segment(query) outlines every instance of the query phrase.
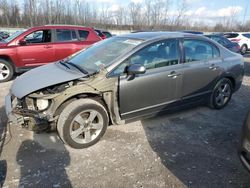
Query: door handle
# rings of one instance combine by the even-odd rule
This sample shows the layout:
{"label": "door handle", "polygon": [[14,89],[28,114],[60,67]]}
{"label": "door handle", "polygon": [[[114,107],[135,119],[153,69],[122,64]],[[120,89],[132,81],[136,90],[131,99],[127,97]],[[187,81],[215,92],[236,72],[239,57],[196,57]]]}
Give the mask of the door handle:
{"label": "door handle", "polygon": [[220,66],[215,66],[215,64],[213,64],[209,66],[209,69],[213,70],[217,70],[219,67]]}
{"label": "door handle", "polygon": [[49,45],[45,45],[44,48],[48,49],[53,47]]}
{"label": "door handle", "polygon": [[182,74],[179,74],[174,71],[172,71],[169,75],[168,73],[168,78],[176,78]]}

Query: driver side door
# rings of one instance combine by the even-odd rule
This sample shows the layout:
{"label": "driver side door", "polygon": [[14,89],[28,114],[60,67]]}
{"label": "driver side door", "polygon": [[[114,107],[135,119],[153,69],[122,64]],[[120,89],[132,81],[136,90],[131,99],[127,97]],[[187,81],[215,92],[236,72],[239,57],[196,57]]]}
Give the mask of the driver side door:
{"label": "driver side door", "polygon": [[51,39],[52,41],[52,32],[49,28],[44,30],[37,30],[30,33],[24,37],[26,44],[20,44],[17,48],[17,56],[20,63],[24,66],[36,66],[41,65],[52,62],[55,60],[53,45]]}
{"label": "driver side door", "polygon": [[140,64],[146,67],[146,72],[143,74],[134,75],[133,79],[128,79],[127,73],[120,75],[119,82],[119,104],[120,112],[122,119],[130,119],[154,113],[154,114],[165,110],[180,99],[179,93],[181,88],[182,74],[181,70],[180,57],[179,40],[175,39],[170,39],[168,40],[163,40],[153,43],[152,43],[135,53],[124,62],[121,66],[128,66],[134,64]]}

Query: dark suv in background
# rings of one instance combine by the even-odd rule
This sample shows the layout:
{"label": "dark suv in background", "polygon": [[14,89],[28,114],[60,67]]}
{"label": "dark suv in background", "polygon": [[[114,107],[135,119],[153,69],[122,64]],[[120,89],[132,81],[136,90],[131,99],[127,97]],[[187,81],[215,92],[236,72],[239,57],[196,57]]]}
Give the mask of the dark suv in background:
{"label": "dark suv in background", "polygon": [[93,28],[87,27],[78,26],[62,25],[47,25],[43,26],[35,27],[25,30],[17,32],[6,39],[2,40],[0,44],[0,82],[6,81],[10,80],[15,72],[19,73],[34,67],[61,60],[71,55],[76,52],[93,44],[101,39],[98,35]]}

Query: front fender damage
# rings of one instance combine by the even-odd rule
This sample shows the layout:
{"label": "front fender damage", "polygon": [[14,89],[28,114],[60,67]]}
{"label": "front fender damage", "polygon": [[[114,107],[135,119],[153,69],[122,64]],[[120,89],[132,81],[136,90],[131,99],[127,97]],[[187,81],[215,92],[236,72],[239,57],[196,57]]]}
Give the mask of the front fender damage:
{"label": "front fender damage", "polygon": [[49,94],[43,93],[42,91],[35,93],[33,93],[28,96],[29,98],[50,100],[51,102],[50,107],[46,111],[40,112],[43,118],[35,118],[29,115],[30,119],[36,119],[30,122],[34,122],[31,127],[34,127],[35,122],[44,122],[44,118],[50,124],[50,129],[55,129],[56,127],[57,120],[60,114],[64,107],[72,101],[81,98],[86,98],[90,97],[99,100],[101,100],[104,104],[107,110],[112,124],[121,124],[125,123],[121,119],[119,112],[118,99],[118,78],[107,78],[104,76],[97,75],[92,77],[88,80],[83,80],[85,81],[77,80],[73,85],[72,83],[67,85],[66,89],[57,93]]}

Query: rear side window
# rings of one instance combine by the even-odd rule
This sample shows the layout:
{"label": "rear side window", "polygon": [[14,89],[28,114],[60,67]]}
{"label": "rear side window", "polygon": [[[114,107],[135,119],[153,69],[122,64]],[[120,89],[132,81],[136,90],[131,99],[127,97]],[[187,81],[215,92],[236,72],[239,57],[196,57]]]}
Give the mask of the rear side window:
{"label": "rear side window", "polygon": [[81,41],[86,40],[88,38],[89,32],[89,31],[82,30],[78,30],[79,36]]}
{"label": "rear side window", "polygon": [[184,42],[183,46],[184,46],[185,59],[185,63],[197,61],[201,61],[211,59],[216,58],[220,56],[219,50],[215,46],[210,43],[206,41],[191,39],[185,39]]}
{"label": "rear side window", "polygon": [[239,34],[235,33],[226,33],[223,35],[227,38],[235,38],[239,36]]}
{"label": "rear side window", "polygon": [[245,36],[244,37],[250,38],[250,33],[246,33],[241,35]]}
{"label": "rear side window", "polygon": [[57,29],[56,32],[57,41],[59,42],[68,41],[76,41],[77,39],[76,35],[75,30],[59,29]]}

